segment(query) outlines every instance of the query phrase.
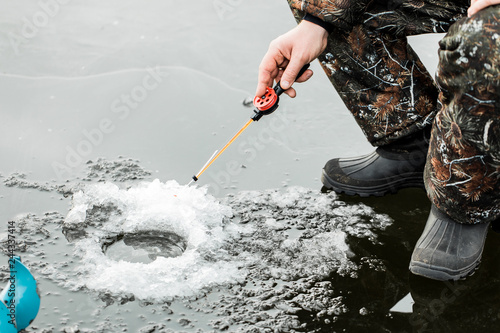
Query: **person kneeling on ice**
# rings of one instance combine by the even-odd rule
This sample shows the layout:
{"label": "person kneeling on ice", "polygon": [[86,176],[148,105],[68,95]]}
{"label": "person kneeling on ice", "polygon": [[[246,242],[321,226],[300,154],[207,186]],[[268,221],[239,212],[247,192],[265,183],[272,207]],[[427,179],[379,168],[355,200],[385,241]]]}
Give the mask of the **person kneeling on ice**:
{"label": "person kneeling on ice", "polygon": [[[490,222],[500,217],[500,114],[500,5],[500,0],[473,0],[469,8],[469,0],[311,0],[307,1],[287,0],[299,25],[272,42],[260,65],[256,96],[263,96],[266,87],[278,80],[291,98],[297,94],[291,85],[302,66],[317,58],[337,91],[372,145],[377,147],[373,154],[351,158],[336,158],[327,162],[323,169],[322,182],[326,188],[351,195],[383,195],[405,187],[424,186],[432,203],[430,214],[423,232],[413,252],[409,269],[415,274],[438,280],[455,280],[471,274],[479,264]],[[408,35],[448,32],[439,44],[439,64],[435,83],[407,41]],[[311,77],[313,71],[307,70],[296,82],[305,82]]]}

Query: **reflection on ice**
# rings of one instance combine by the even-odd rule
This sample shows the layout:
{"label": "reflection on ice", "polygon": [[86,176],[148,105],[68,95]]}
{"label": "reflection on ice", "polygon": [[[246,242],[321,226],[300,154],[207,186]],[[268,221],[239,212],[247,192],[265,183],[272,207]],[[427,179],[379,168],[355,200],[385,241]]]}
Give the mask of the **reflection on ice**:
{"label": "reflection on ice", "polygon": [[411,295],[411,293],[409,293],[397,303],[389,310],[390,312],[407,313],[412,313],[413,309],[412,308],[414,303],[415,303]]}

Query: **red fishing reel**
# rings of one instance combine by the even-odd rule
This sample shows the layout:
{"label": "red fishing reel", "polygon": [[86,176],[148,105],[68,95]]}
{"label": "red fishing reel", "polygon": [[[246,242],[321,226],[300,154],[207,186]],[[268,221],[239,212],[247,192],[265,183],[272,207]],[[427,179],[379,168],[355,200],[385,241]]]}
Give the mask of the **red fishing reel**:
{"label": "red fishing reel", "polygon": [[[252,118],[254,121],[258,121],[262,116],[270,114],[275,111],[278,107],[279,97],[284,91],[279,82],[275,85],[274,89],[270,87],[266,87],[266,93],[262,96],[256,96],[253,101],[253,105],[257,108],[254,110],[255,114]],[[297,79],[309,68],[309,64],[305,64],[301,69],[295,79]]]}
{"label": "red fishing reel", "polygon": [[276,110],[278,106],[279,97],[274,89],[267,87],[266,92],[263,96],[255,96],[253,103],[256,108],[257,109],[253,111],[256,113],[252,119],[258,121],[262,116],[270,114]]}
{"label": "red fishing reel", "polygon": [[253,103],[256,108],[261,111],[267,111],[273,107],[277,103],[278,99],[278,97],[274,89],[273,89],[269,87],[266,88],[266,92],[262,97],[256,96],[254,99]]}
{"label": "red fishing reel", "polygon": [[[198,173],[199,174],[194,175],[188,185],[198,180],[198,179],[206,170],[234,141],[253,121],[258,121],[263,115],[267,115],[275,111],[278,107],[279,97],[284,91],[279,82],[273,88],[267,87],[264,96],[256,96],[253,101],[255,107],[254,112],[254,116],[250,118],[247,122],[226,144],[221,150],[216,151]],[[305,64],[296,77],[297,79],[306,71],[310,64]]]}

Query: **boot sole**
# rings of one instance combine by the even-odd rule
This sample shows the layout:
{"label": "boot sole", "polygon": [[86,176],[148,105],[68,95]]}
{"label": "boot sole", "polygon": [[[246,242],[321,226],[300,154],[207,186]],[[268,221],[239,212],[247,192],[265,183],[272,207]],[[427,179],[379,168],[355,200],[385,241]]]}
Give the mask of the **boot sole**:
{"label": "boot sole", "polygon": [[399,190],[405,188],[417,187],[418,188],[424,188],[423,172],[415,173],[408,175],[402,176],[392,179],[388,179],[385,183],[372,186],[364,186],[362,187],[340,183],[332,179],[327,175],[325,170],[323,168],[322,173],[321,180],[323,184],[327,189],[335,191],[337,193],[343,193],[347,195],[358,195],[362,197],[377,196],[383,196],[389,193],[395,194]]}
{"label": "boot sole", "polygon": [[479,267],[481,262],[480,258],[468,267],[461,270],[455,271],[451,270],[441,267],[429,265],[425,265],[420,263],[410,263],[409,269],[413,274],[425,277],[430,279],[442,281],[452,280],[454,281],[464,279],[474,274]]}

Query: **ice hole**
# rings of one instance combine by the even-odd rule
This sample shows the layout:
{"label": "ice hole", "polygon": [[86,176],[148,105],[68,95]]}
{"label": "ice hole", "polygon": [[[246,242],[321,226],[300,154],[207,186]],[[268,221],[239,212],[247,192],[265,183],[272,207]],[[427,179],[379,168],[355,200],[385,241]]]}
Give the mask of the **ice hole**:
{"label": "ice hole", "polygon": [[144,231],[139,232],[120,234],[106,239],[103,244],[102,249],[108,258],[118,261],[122,260],[133,263],[150,263],[154,261],[159,257],[173,258],[181,256],[185,250],[188,242],[182,237],[172,232]]}

